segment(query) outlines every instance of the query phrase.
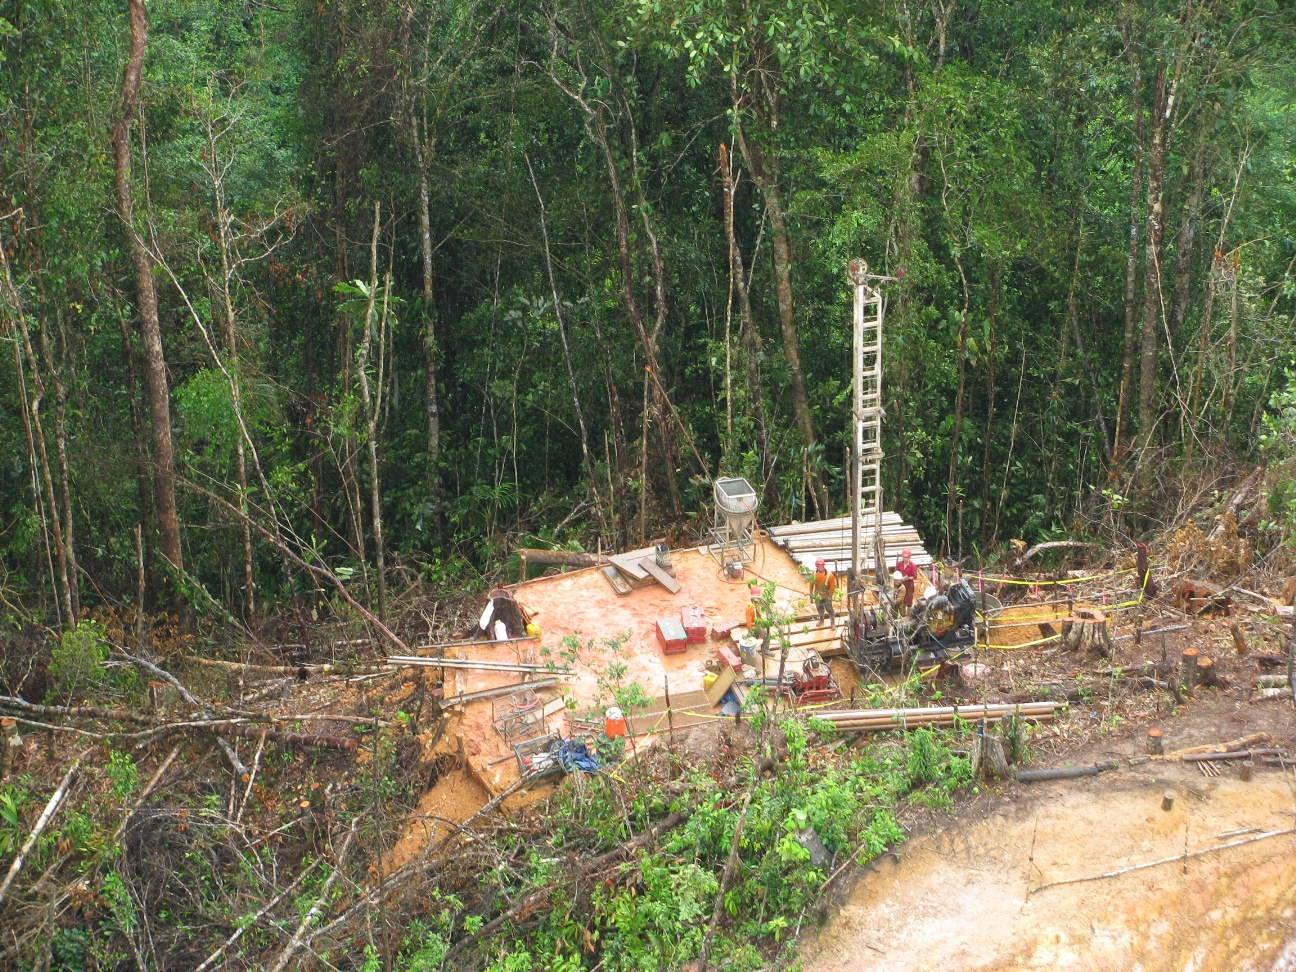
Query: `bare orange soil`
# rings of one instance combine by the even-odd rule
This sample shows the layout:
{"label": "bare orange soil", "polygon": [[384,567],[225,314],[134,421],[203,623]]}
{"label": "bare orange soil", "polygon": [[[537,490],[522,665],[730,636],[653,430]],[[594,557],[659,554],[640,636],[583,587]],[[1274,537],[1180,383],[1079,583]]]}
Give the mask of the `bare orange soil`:
{"label": "bare orange soil", "polygon": [[[1251,782],[1242,784],[1231,769],[1218,778],[1205,779],[1189,764],[1148,763],[1131,772],[1077,781],[1011,786],[1006,796],[939,831],[905,844],[864,871],[846,905],[803,951],[805,972],[945,972],[999,972],[1058,969],[1223,972],[1296,969],[1296,835],[1287,834],[1098,881],[1042,887],[1050,882],[1091,876],[1218,845],[1256,832],[1286,830],[1296,825],[1296,787],[1289,772],[1258,768]],[[1169,788],[1178,794],[1171,812],[1161,810],[1162,793]]]}

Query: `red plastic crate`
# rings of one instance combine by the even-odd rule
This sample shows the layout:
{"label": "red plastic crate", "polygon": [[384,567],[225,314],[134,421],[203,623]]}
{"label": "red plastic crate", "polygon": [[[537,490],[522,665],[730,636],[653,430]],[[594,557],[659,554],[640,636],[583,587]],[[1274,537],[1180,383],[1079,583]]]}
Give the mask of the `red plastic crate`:
{"label": "red plastic crate", "polygon": [[665,654],[681,653],[687,650],[688,637],[680,621],[674,618],[659,618],[656,623],[656,636]]}
{"label": "red plastic crate", "polygon": [[689,606],[681,609],[681,623],[686,633],[687,641],[691,644],[704,643],[707,639],[707,623],[703,608],[699,606]]}

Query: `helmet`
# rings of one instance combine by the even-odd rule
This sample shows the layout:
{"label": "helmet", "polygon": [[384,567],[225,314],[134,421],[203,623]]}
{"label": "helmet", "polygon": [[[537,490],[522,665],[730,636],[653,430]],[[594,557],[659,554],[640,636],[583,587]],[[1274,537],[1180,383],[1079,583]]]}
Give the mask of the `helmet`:
{"label": "helmet", "polygon": [[911,556],[911,549],[906,548],[901,551],[901,557],[908,560]]}
{"label": "helmet", "polygon": [[750,591],[749,599],[754,601],[761,599],[761,593],[757,588],[753,587]]}
{"label": "helmet", "polygon": [[898,582],[903,582],[905,578],[904,574],[898,570],[893,573],[892,577],[893,581]]}
{"label": "helmet", "polygon": [[816,560],[815,565],[817,569],[822,569],[826,567],[826,561],[823,557]]}

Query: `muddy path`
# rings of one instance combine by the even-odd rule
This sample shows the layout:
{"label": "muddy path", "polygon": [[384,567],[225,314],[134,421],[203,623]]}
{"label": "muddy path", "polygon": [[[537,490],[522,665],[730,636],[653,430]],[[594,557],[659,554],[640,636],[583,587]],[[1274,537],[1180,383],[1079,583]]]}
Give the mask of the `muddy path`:
{"label": "muddy path", "polygon": [[[1296,826],[1296,784],[1290,770],[1258,769],[1250,782],[1242,783],[1233,769],[1207,779],[1191,764],[1159,763],[1087,780],[1010,786],[966,816],[896,848],[862,872],[841,909],[802,949],[805,972],[964,970],[1138,969],[1142,972],[1296,970],[1296,834],[1286,834],[1110,878],[1045,887],[1048,883],[1095,875]],[[1169,813],[1160,806],[1166,789],[1178,795]]]}

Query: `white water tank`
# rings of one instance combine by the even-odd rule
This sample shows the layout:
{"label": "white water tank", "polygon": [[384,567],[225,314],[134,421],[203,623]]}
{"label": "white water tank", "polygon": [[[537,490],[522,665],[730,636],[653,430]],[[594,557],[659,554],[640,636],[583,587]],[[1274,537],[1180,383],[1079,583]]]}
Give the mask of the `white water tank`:
{"label": "white water tank", "polygon": [[728,531],[730,538],[736,538],[749,535],[754,525],[755,513],[759,503],[759,499],[754,489],[748,481],[743,478],[727,477],[717,479],[714,483],[714,494],[717,512],[717,527],[724,526]]}

